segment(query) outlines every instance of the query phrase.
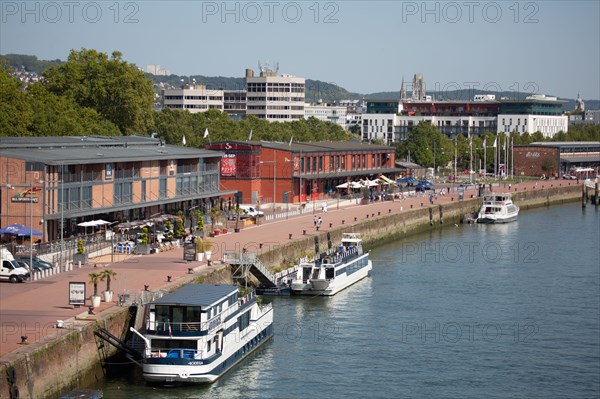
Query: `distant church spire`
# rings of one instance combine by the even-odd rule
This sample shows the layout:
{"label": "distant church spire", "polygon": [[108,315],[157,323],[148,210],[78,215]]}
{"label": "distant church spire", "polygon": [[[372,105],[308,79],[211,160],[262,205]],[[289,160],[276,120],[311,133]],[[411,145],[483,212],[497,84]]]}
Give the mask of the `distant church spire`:
{"label": "distant church spire", "polygon": [[402,76],[401,90],[400,97],[401,100],[406,100],[407,98],[407,96],[405,84],[404,77]]}

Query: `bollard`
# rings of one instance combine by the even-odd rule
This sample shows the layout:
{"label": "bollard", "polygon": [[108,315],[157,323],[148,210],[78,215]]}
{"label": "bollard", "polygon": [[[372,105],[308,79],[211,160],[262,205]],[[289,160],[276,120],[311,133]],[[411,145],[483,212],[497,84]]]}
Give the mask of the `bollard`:
{"label": "bollard", "polygon": [[303,230],[303,235],[306,235],[306,230]]}
{"label": "bollard", "polygon": [[210,266],[212,265],[212,261],[211,260],[207,260],[207,266],[211,267]]}
{"label": "bollard", "polygon": [[82,265],[81,261],[78,261],[78,268],[81,268],[82,266]]}
{"label": "bollard", "polygon": [[425,206],[424,205],[423,201],[422,203],[421,201],[421,207]]}
{"label": "bollard", "polygon": [[259,249],[262,249],[263,245],[263,243],[259,243]]}
{"label": "bollard", "polygon": [[402,212],[403,211],[403,207],[401,205],[400,211]]}
{"label": "bollard", "polygon": [[[144,287],[144,291],[149,291],[149,285],[146,285],[145,283]],[[190,270],[192,269],[187,269]]]}
{"label": "bollard", "polygon": [[342,225],[346,224],[345,223],[345,220],[342,220]]}
{"label": "bollard", "polygon": [[21,335],[21,344],[28,344],[27,339],[28,341],[28,337],[27,335],[23,335],[22,337]]}
{"label": "bollard", "polygon": [[292,239],[292,233],[289,233],[289,239]]}
{"label": "bollard", "polygon": [[188,268],[188,274],[193,274],[193,268]]}
{"label": "bollard", "polygon": [[390,209],[389,208],[388,213],[391,213],[393,211]]}
{"label": "bollard", "polygon": [[366,216],[367,220],[369,218],[369,214],[367,214]]}
{"label": "bollard", "polygon": [[94,308],[93,306],[89,306],[88,309],[88,313],[89,315],[93,315],[95,314],[93,310]]}
{"label": "bollard", "polygon": [[410,206],[411,210],[413,208],[413,204],[411,204]]}
{"label": "bollard", "polygon": [[172,277],[173,276],[169,275],[167,277],[167,282],[171,282]]}
{"label": "bollard", "polygon": [[354,221],[357,221],[357,217],[354,217]]}
{"label": "bollard", "polygon": [[329,223],[329,227],[332,228],[333,224],[334,223]]}

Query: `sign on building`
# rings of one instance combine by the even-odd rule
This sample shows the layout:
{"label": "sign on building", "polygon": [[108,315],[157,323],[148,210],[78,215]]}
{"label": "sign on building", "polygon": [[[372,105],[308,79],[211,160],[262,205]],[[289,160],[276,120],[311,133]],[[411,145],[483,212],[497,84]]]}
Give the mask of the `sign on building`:
{"label": "sign on building", "polygon": [[237,172],[236,167],[236,154],[225,154],[222,159],[221,162],[221,176],[231,177],[235,177]]}

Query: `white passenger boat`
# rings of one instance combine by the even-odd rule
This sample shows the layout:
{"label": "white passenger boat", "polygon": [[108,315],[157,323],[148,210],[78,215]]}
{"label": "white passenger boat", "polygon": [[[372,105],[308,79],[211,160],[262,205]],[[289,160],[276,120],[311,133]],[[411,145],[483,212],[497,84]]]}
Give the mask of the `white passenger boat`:
{"label": "white passenger boat", "polygon": [[305,259],[301,260],[295,277],[291,284],[291,294],[312,295],[320,295],[331,296],[369,275],[373,265],[369,257],[369,252],[364,252],[362,246],[362,240],[358,233],[344,233],[339,247],[331,249],[312,261]]}
{"label": "white passenger boat", "polygon": [[478,214],[477,223],[506,223],[514,221],[517,219],[519,211],[519,207],[512,202],[511,195],[508,193],[499,193],[495,194],[484,195],[483,203]]}
{"label": "white passenger boat", "polygon": [[257,302],[254,292],[240,297],[236,286],[222,285],[194,284],[185,286],[149,304],[149,312],[145,335],[133,330],[145,341],[145,349],[142,362],[143,376],[146,381],[161,383],[212,383],[273,336],[273,313],[271,305],[260,306]]}

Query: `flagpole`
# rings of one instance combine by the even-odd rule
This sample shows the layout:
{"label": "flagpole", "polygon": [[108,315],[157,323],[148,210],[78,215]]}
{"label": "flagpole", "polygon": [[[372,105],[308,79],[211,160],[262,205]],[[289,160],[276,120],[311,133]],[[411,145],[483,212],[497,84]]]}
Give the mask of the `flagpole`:
{"label": "flagpole", "polygon": [[470,134],[469,133],[470,142],[469,147],[470,145],[470,155],[469,178],[469,182],[472,183],[472,164],[473,158],[472,160],[473,155],[472,150],[472,138]]}
{"label": "flagpole", "polygon": [[487,170],[487,166],[486,162],[487,156],[486,157],[487,151],[487,136],[485,136],[484,139],[483,147],[484,151],[484,163],[483,167],[484,171],[484,179],[486,178]]}

